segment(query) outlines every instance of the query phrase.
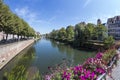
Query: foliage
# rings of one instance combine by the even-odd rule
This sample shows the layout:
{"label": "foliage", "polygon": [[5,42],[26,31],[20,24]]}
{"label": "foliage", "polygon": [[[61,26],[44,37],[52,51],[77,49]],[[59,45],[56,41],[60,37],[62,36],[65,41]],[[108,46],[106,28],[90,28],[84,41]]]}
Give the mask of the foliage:
{"label": "foliage", "polygon": [[69,69],[62,70],[62,72],[59,72],[57,74],[59,73],[59,76],[53,75],[55,76],[51,75],[47,75],[47,77],[45,77],[45,80],[55,80],[53,79],[59,77],[59,79],[57,80],[87,80],[85,79],[90,80],[96,79],[99,74],[101,74],[105,72],[104,69],[100,68],[100,66],[98,66],[94,63],[95,61],[95,59],[93,58],[91,58],[89,59],[82,65],[80,65],[68,68]]}
{"label": "foliage", "polygon": [[84,40],[84,36],[85,24],[86,26],[85,22],[81,22],[81,23],[75,25],[75,38],[76,40],[80,40],[80,41]]}
{"label": "foliage", "polygon": [[2,31],[6,33],[7,35],[6,34],[6,39],[7,41],[8,34],[18,35],[19,38],[19,36],[23,36],[32,37],[34,34],[35,36],[35,32],[34,29],[31,28],[27,23],[28,22],[26,22],[15,14],[13,13],[12,12],[6,4],[4,4],[2,0],[0,2],[0,31]]}
{"label": "foliage", "polygon": [[108,50],[104,53],[102,58],[103,62],[107,63],[105,64],[109,63],[106,61],[110,61],[108,60],[112,59],[112,57],[116,54],[116,50],[114,49],[110,49]]}
{"label": "foliage", "polygon": [[100,24],[96,26],[95,29],[95,33],[97,37],[98,40],[104,40],[105,37],[106,39],[107,35],[107,31],[106,27],[101,24]]}
{"label": "foliage", "polygon": [[4,74],[4,78],[7,78],[2,80],[41,80],[40,77],[41,79],[39,71],[36,67],[32,66],[34,67],[28,67],[30,66],[32,61],[35,57],[35,53],[33,52],[35,52],[34,48],[30,48],[30,50],[28,50],[24,55],[24,53],[18,56],[19,59],[20,57],[20,59],[15,66],[14,64],[12,70],[8,71],[7,70]]}
{"label": "foliage", "polygon": [[58,30],[54,30],[50,33],[50,37],[54,39],[58,39]]}
{"label": "foliage", "polygon": [[[105,44],[105,46],[110,47],[113,41],[110,36],[109,38],[107,35],[107,30],[105,26],[101,24],[97,25],[91,23],[87,23],[87,24],[84,22],[82,22],[77,24],[74,26],[70,26],[72,25],[67,26],[65,30],[65,28],[62,28],[58,30],[54,30],[49,34],[49,38],[50,38],[60,41],[65,41],[63,42],[72,44],[72,46],[80,48],[78,47],[82,47],[86,45],[87,46],[91,44],[94,45],[93,43],[100,45],[99,42],[102,42],[101,44]],[[109,41],[107,43],[107,40],[111,40]],[[104,41],[106,42],[103,43],[103,41]],[[47,36],[48,38],[48,35]]]}
{"label": "foliage", "polygon": [[74,27],[70,25],[68,26],[67,26],[66,30],[67,36],[67,40],[73,40],[74,38]]}
{"label": "foliage", "polygon": [[[83,65],[78,65],[73,67],[67,68],[62,68],[62,69],[58,67],[56,71],[51,74],[45,76],[45,80],[96,80],[98,77],[99,76],[103,74],[104,73],[106,73],[106,68],[108,65],[104,63],[104,60],[107,62],[111,60],[109,57],[110,55],[112,57],[116,54],[115,49],[111,49],[107,51],[104,53],[98,52],[96,56],[93,58],[91,58],[87,59]],[[106,54],[109,55],[109,56],[106,56]],[[105,59],[106,58],[108,59]]]}
{"label": "foliage", "polygon": [[67,35],[66,36],[66,32],[65,28],[61,28],[58,33],[58,38],[61,40],[65,40]]}
{"label": "foliage", "polygon": [[104,39],[104,42],[105,48],[108,48],[114,44],[114,40],[112,36],[108,36],[108,37]]}

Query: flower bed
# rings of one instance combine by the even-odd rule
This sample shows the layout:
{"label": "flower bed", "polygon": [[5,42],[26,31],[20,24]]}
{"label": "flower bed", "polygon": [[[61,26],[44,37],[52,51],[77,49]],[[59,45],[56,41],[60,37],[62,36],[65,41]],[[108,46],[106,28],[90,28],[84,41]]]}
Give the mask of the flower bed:
{"label": "flower bed", "polygon": [[111,62],[115,59],[116,55],[116,51],[115,49],[112,49],[108,50],[106,52],[102,53],[101,52],[97,53],[97,54],[94,58],[90,58],[85,61],[82,65],[78,65],[73,67],[61,69],[62,68],[59,68],[54,72],[51,74],[45,76],[45,80],[97,80],[99,76],[106,73],[108,66],[110,66]]}

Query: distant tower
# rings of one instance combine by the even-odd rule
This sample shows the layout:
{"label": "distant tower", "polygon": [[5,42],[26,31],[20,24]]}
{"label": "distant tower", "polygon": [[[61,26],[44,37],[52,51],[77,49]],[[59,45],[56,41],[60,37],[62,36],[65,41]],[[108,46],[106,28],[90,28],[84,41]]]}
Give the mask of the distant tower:
{"label": "distant tower", "polygon": [[99,18],[97,21],[97,25],[103,24],[102,23],[100,19]]}

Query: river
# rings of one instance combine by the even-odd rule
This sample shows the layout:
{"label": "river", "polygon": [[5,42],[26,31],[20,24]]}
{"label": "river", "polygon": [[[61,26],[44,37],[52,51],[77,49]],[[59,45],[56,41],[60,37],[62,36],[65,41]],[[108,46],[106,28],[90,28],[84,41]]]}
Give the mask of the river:
{"label": "river", "polygon": [[[36,71],[39,71],[40,74],[46,74],[44,73],[49,72],[48,67],[53,67],[59,64],[60,66],[65,60],[67,65],[67,66],[71,66],[79,64],[82,64],[86,59],[90,57],[94,57],[95,56],[95,52],[89,51],[85,51],[74,49],[69,46],[67,46],[62,43],[57,42],[52,40],[46,39],[41,39],[25,49],[18,55],[7,64],[0,72],[0,80],[7,80],[7,78],[9,78],[8,80],[25,80],[26,76],[27,75],[29,75],[27,79],[31,78],[34,73],[36,73]],[[27,71],[27,74],[26,73]]]}

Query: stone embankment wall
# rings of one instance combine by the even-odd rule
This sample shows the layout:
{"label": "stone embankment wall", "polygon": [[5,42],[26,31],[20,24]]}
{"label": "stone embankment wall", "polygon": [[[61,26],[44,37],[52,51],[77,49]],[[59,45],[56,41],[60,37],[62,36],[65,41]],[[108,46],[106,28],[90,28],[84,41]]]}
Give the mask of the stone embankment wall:
{"label": "stone embankment wall", "polygon": [[29,40],[17,42],[5,45],[0,45],[0,69],[1,69],[13,58],[24,49],[34,42],[33,38],[32,40]]}

